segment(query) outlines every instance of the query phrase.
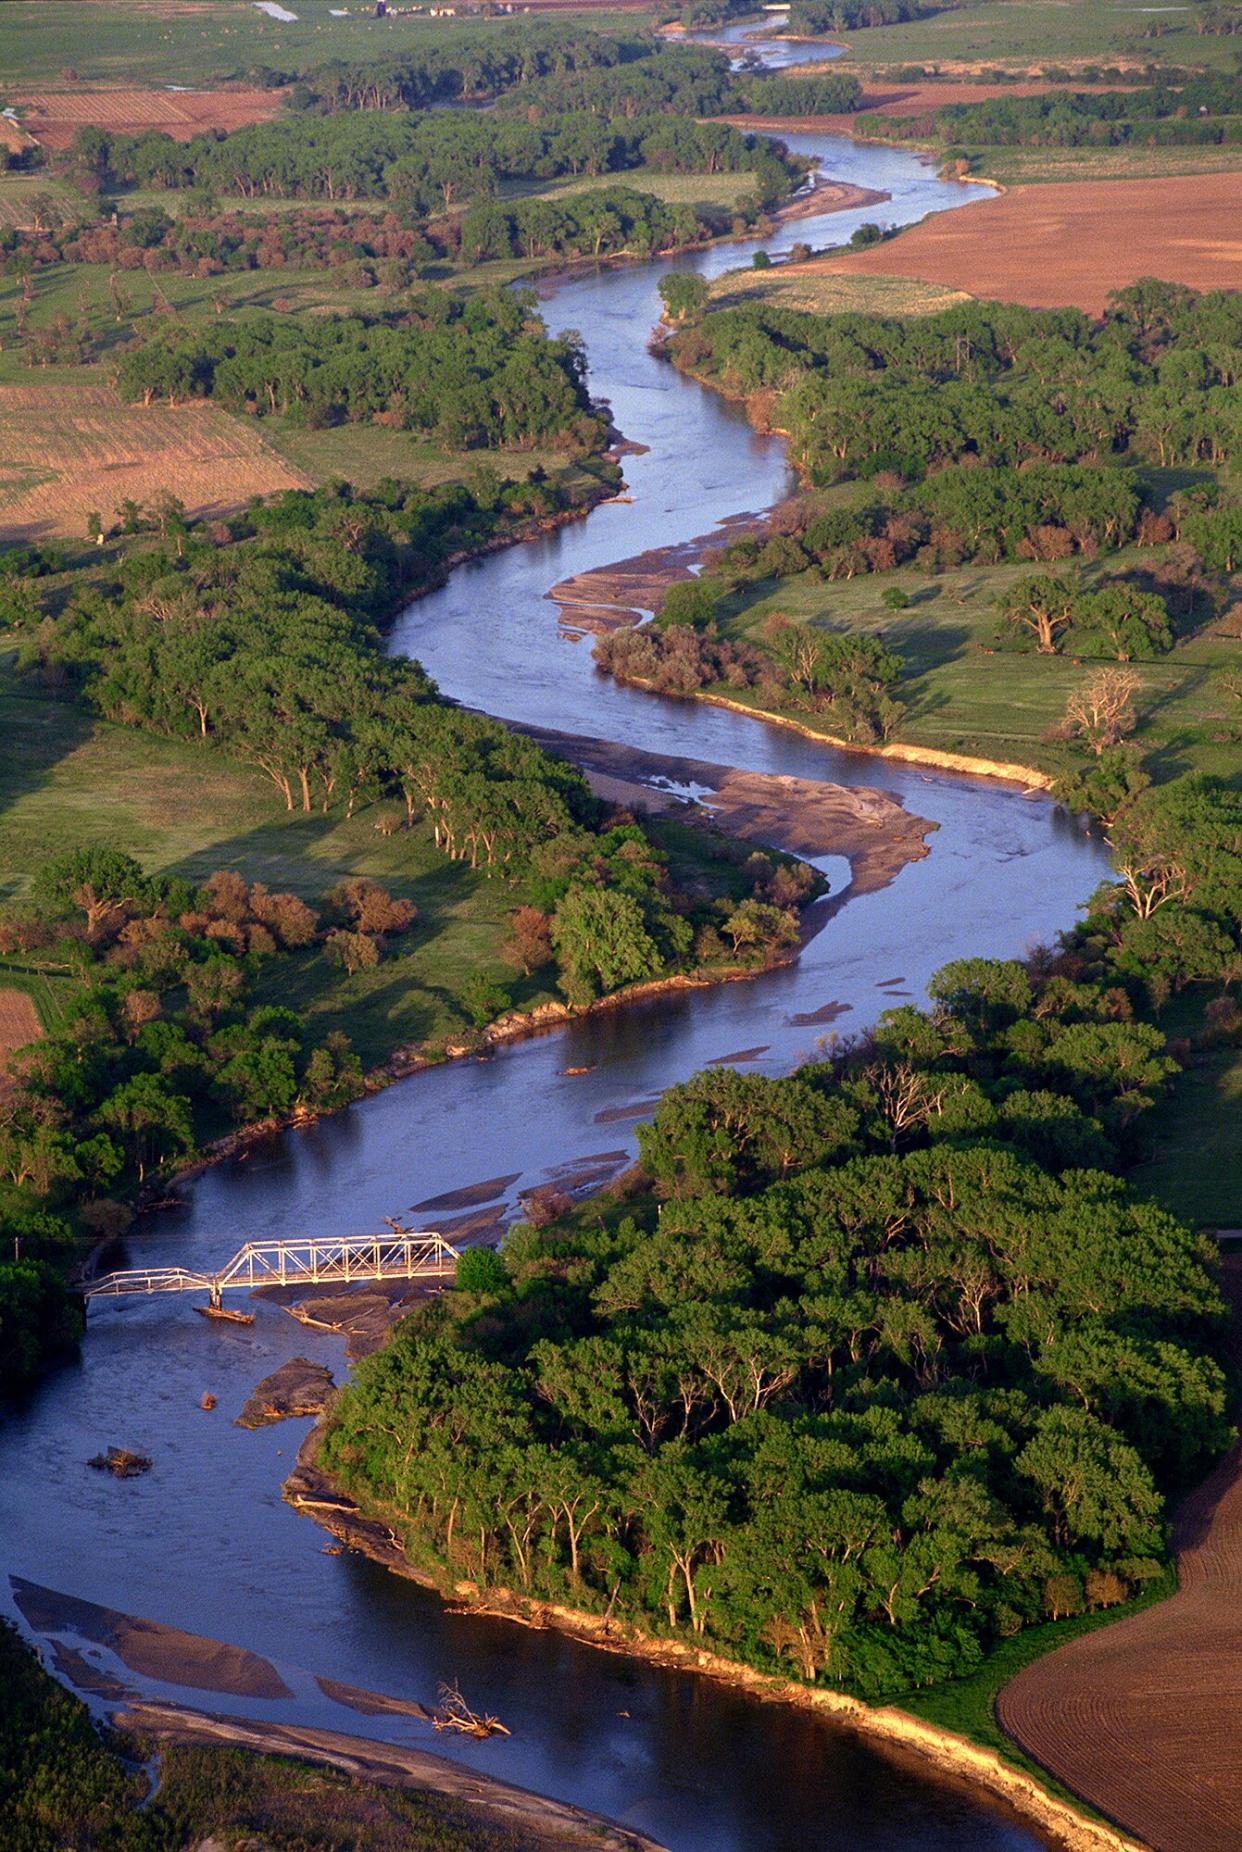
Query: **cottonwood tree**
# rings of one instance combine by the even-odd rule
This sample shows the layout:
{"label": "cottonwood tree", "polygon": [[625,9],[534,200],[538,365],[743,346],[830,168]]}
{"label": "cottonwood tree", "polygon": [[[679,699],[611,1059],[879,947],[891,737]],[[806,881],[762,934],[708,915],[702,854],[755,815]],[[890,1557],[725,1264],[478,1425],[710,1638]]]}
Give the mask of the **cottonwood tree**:
{"label": "cottonwood tree", "polygon": [[1138,725],[1134,699],[1143,684],[1135,671],[1127,669],[1102,669],[1068,696],[1065,714],[1065,727],[1070,735],[1081,739],[1097,757],[1120,744]]}

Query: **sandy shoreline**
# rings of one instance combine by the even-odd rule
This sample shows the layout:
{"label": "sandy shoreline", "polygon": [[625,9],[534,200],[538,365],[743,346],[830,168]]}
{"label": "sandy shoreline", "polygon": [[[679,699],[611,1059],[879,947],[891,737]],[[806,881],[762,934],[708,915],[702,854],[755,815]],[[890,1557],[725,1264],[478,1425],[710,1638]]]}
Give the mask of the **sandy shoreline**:
{"label": "sandy shoreline", "polygon": [[654,778],[709,790],[700,800],[717,826],[759,846],[768,845],[801,857],[841,855],[851,862],[851,894],[872,893],[888,885],[904,867],[930,853],[925,839],[937,826],[909,811],[891,793],[864,786],[846,786],[776,774],[755,773],[700,760],[653,753],[620,744],[531,729],[532,737],[580,765],[593,779],[604,779],[628,795],[628,801],[678,804],[682,801],[652,785]]}

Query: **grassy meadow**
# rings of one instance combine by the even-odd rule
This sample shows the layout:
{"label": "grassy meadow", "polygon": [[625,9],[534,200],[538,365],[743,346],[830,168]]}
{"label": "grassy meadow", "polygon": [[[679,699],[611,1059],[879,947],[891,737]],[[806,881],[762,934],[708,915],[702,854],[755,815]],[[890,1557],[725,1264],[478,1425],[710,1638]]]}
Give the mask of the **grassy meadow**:
{"label": "grassy meadow", "polygon": [[[896,735],[902,741],[952,752],[1020,762],[1056,772],[1065,750],[1047,737],[1063,716],[1067,699],[1100,665],[1065,654],[1047,658],[997,645],[995,600],[1007,585],[1039,569],[1025,562],[995,566],[965,566],[930,578],[914,567],[827,584],[813,574],[748,586],[724,602],[724,627],[728,634],[762,644],[765,625],[776,612],[802,623],[873,634],[903,658],[905,666],[898,692],[907,705]],[[1165,775],[1192,767],[1226,776],[1237,773],[1239,747],[1229,699],[1215,678],[1216,670],[1242,667],[1242,639],[1223,636],[1218,625],[1187,633],[1168,656],[1131,665],[1141,677],[1139,745],[1158,760]],[[1087,586],[1151,562],[1151,554],[1128,548],[1089,564],[1082,574]],[[882,593],[896,586],[911,599],[906,609],[891,611],[882,604]]]}
{"label": "grassy meadow", "polygon": [[[42,862],[85,844],[123,844],[149,871],[201,882],[214,869],[227,868],[313,903],[347,876],[366,875],[418,906],[418,918],[411,932],[391,940],[379,965],[349,977],[318,949],[282,958],[275,1000],[304,1011],[318,1030],[344,1028],[366,1065],[377,1064],[401,1042],[452,1039],[468,1026],[460,1000],[465,981],[478,974],[512,985],[513,974],[498,957],[507,910],[514,904],[511,889],[439,854],[424,823],[385,837],[373,827],[382,810],[370,806],[352,818],[288,812],[263,774],[216,751],[92,719],[80,709],[42,696],[17,681],[8,662],[0,666],[0,898],[21,895]],[[0,983],[28,990],[49,1027],[64,999],[64,981],[24,971],[20,960],[0,964]],[[545,1000],[550,993],[519,982],[515,993],[522,1003]]]}
{"label": "grassy meadow", "polygon": [[[87,6],[80,0],[6,0],[3,9],[4,52],[3,85],[10,90],[50,83],[212,83],[242,76],[257,65],[302,71],[333,59],[360,60],[397,53],[416,43],[462,32],[462,22],[421,16],[375,18],[373,2],[350,0],[346,18],[333,17],[332,0],[293,0],[285,9],[298,15],[291,23],[271,18],[245,0],[115,0]],[[637,17],[589,7],[590,23],[599,29],[634,29]]]}
{"label": "grassy meadow", "polygon": [[1145,38],[1144,29],[1152,20],[1118,0],[984,0],[975,4],[888,27],[877,27],[841,35],[848,48],[846,64],[836,67],[870,71],[878,67],[924,62],[946,72],[968,66],[980,73],[993,68],[1022,69],[1050,64],[1068,70],[1086,63],[1120,63],[1182,65],[1228,71],[1234,68],[1235,50],[1229,38],[1195,33],[1191,11],[1161,14],[1162,35]]}

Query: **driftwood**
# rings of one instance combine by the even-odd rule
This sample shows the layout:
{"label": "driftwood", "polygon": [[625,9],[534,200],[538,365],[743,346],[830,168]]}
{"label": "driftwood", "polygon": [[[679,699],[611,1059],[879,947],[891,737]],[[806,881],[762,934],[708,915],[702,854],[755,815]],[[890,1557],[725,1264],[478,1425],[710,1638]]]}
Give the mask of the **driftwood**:
{"label": "driftwood", "polygon": [[253,1325],[255,1321],[255,1314],[241,1312],[230,1308],[210,1305],[193,1307],[199,1315],[212,1319],[245,1325]]}
{"label": "driftwood", "polygon": [[483,1738],[496,1734],[508,1736],[512,1733],[493,1715],[476,1713],[470,1709],[456,1684],[442,1682],[438,1689],[438,1707],[432,1715],[433,1727],[438,1730],[454,1730],[474,1737]]}
{"label": "driftwood", "polygon": [[125,1478],[138,1476],[150,1470],[153,1464],[152,1458],[125,1449],[112,1446],[102,1453],[92,1457],[87,1463],[95,1469],[111,1471],[116,1477]]}

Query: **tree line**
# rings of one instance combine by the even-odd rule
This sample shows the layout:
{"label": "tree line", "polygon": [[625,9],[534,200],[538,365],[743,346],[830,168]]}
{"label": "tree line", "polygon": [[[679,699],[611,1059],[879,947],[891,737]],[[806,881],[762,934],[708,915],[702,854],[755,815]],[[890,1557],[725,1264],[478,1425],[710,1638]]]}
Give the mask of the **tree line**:
{"label": "tree line", "polygon": [[707,46],[657,44],[643,61],[620,64],[583,66],[518,86],[498,100],[497,110],[530,118],[569,112],[587,112],[598,116],[624,118],[660,113],[707,117],[748,113],[798,116],[817,113],[843,113],[855,109],[862,92],[858,78],[838,72],[806,77],[732,69],[727,54]]}
{"label": "tree line", "polygon": [[629,64],[653,55],[652,39],[600,33],[565,21],[546,22],[532,19],[498,25],[458,24],[443,42],[361,60],[334,59],[286,80],[290,107],[323,111],[421,109],[462,100],[490,100],[511,89],[548,77],[590,68]]}
{"label": "tree line", "polygon": [[947,9],[945,0],[792,0],[787,30],[798,37],[819,38],[838,32],[894,25],[929,16]]}
{"label": "tree line", "polygon": [[1186,984],[1212,984],[1235,1025],[1242,911],[1242,799],[1218,781],[1189,777],[1130,796],[1115,822],[1120,878],[1101,887],[1081,924],[1025,962],[963,959],[936,974],[927,1013],[906,1006],[786,1080],[715,1070],[669,1090],[640,1134],[640,1166],[613,1198],[463,1259],[456,1291],[404,1321],[389,1346],[361,1365],[335,1407],[325,1459],[355,1495],[381,1502],[412,1560],[450,1583],[466,1577],[684,1638],[759,1667],[881,1698],[971,1671],[994,1644],[1039,1621],[1119,1604],[1163,1573],[1168,1505],[1231,1440],[1223,1349],[1226,1321],[1211,1245],[1121,1181],[1176,1065],[1147,1011]]}
{"label": "tree line", "polygon": [[1098,325],[1078,310],[1030,310],[997,304],[971,304],[907,320],[865,315],[815,316],[770,305],[712,311],[676,326],[667,345],[674,363],[736,395],[774,395],[774,418],[790,433],[794,456],[816,481],[891,471],[912,479],[950,463],[976,463],[1002,469],[1074,463],[1096,465],[1129,458],[1166,466],[1227,463],[1242,447],[1242,416],[1236,389],[1242,298],[1224,291],[1201,295],[1177,286],[1145,281],[1113,295],[1110,312]]}
{"label": "tree line", "polygon": [[401,429],[430,432],[451,449],[555,443],[582,451],[600,448],[606,420],[590,406],[585,384],[585,357],[572,337],[549,338],[528,294],[493,290],[463,300],[429,287],[416,294],[407,308],[386,316],[299,317],[264,312],[200,323],[171,322],[124,353],[116,373],[121,395],[144,401],[213,397],[233,410],[259,415],[282,414],[314,426],[377,421]]}
{"label": "tree line", "polygon": [[502,181],[554,179],[564,175],[604,175],[647,165],[669,172],[781,170],[785,189],[801,177],[806,165],[785,155],[765,137],[744,133],[725,124],[701,123],[675,116],[600,117],[584,112],[532,121],[463,112],[437,112],[431,116],[357,111],[246,126],[222,137],[199,136],[184,145],[159,132],[124,137],[95,129],[80,131],[70,157],[101,186],[200,187],[214,195],[341,200],[389,199],[402,212],[420,219],[496,193]]}
{"label": "tree line", "polygon": [[1242,138],[1242,80],[1237,76],[1188,75],[1175,83],[1166,81],[1120,91],[1054,90],[1038,96],[993,98],[974,102],[943,105],[913,119],[876,113],[861,120],[859,133],[886,141],[927,140],[975,146],[1040,146],[1047,147],[1232,144]]}

